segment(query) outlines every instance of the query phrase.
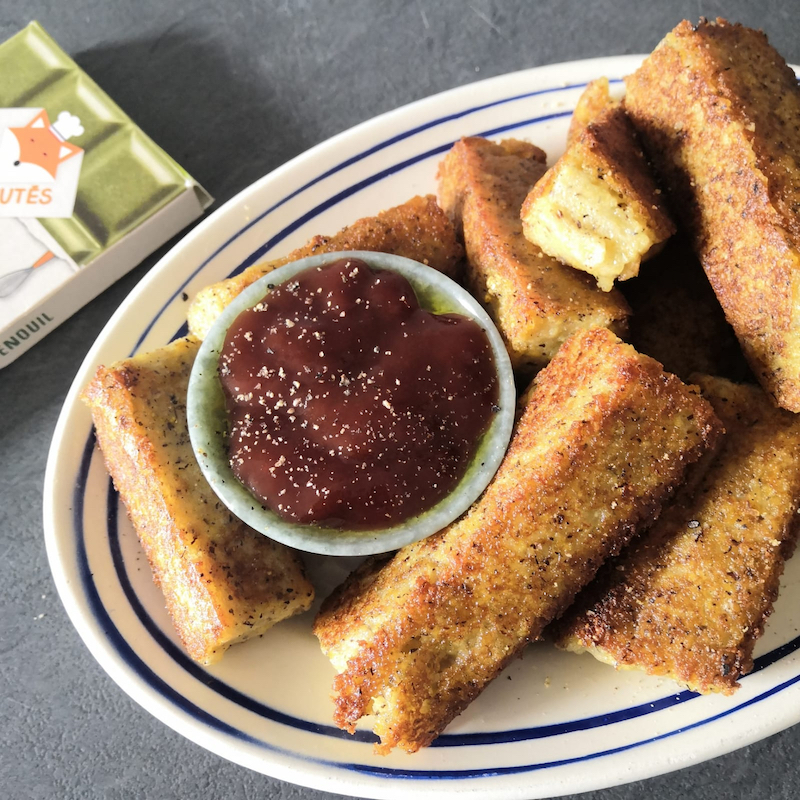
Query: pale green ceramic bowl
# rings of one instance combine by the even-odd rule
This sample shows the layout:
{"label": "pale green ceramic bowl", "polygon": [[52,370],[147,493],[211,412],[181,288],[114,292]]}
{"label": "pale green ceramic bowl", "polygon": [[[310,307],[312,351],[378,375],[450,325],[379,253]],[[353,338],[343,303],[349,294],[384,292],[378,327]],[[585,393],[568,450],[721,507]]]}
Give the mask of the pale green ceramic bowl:
{"label": "pale green ceramic bowl", "polygon": [[[516,397],[512,369],[503,341],[487,314],[477,301],[455,282],[433,269],[403,257],[363,251],[351,251],[309,257],[281,267],[248,287],[220,315],[203,342],[193,368],[188,388],[187,409],[190,439],[202,471],[214,491],[235,515],[256,530],[273,539],[300,550],[330,555],[365,555],[392,551],[439,531],[466,511],[485,489],[497,470],[508,446],[513,426]],[[260,503],[234,475],[230,466],[227,448],[228,423],[223,392],[218,376],[218,359],[229,327],[242,311],[255,305],[276,285],[288,280],[303,270],[328,264],[344,257],[359,258],[375,269],[398,272],[407,278],[412,285],[422,307],[437,313],[460,313],[477,321],[486,332],[492,347],[499,380],[499,409],[482,439],[465,475],[453,491],[428,511],[389,528],[367,531],[357,531],[288,522]]]}

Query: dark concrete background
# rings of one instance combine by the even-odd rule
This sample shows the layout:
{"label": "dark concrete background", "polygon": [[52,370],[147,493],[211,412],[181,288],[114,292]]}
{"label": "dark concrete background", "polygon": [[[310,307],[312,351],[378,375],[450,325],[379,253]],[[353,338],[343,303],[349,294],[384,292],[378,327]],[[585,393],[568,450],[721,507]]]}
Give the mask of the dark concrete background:
{"label": "dark concrete background", "polygon": [[[221,202],[307,148],[359,122],[429,94],[521,68],[586,57],[649,51],[679,19],[722,16],[764,29],[789,62],[800,63],[800,41],[794,0],[750,2],[628,2],[561,0],[555,2],[427,0],[356,2],[225,0],[1,0],[0,41],[37,18],[118,103]],[[247,771],[193,745],[139,708],[100,669],[69,623],[52,584],[44,550],[41,516],[42,483],[49,442],[63,399],[81,360],[110,315],[166,248],[128,275],[0,374],[0,609],[0,797],[70,800],[120,800],[124,798],[321,798],[334,796],[299,788]],[[658,779],[583,795],[587,800],[767,798],[796,798],[800,793],[800,730],[800,726],[735,753]]]}

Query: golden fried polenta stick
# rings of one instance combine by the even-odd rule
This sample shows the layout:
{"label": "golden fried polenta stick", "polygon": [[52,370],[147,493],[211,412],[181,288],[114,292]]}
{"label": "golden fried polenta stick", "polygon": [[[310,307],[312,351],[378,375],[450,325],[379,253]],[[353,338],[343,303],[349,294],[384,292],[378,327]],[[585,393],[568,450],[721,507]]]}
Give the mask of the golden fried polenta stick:
{"label": "golden fried polenta stick", "polygon": [[640,262],[655,254],[676,229],[667,214],[632,126],[622,108],[616,104],[605,109],[578,134],[558,161],[532,189],[522,205],[521,218],[525,237],[548,254],[568,265],[594,276],[600,289],[607,292],[613,287],[615,280],[623,281],[638,275]]}
{"label": "golden fried polenta stick", "polygon": [[207,664],[219,659],[231,644],[259,635],[282,619],[309,608],[314,590],[305,576],[303,565],[296,553],[247,527],[223,506],[200,472],[189,440],[185,401],[190,371],[199,346],[195,339],[180,339],[153,352],[100,368],[82,396],[92,411],[98,441],[110,473],[123,500],[153,570],[154,580],[164,593],[166,605],[185,648],[194,659]]}
{"label": "golden fried polenta stick", "polygon": [[340,673],[334,681],[336,724],[351,731],[362,716],[373,713],[382,753],[397,745],[410,753],[428,745],[553,618],[562,613],[607,557],[619,551],[639,527],[652,521],[686,470],[716,438],[719,426],[708,403],[695,391],[601,327],[574,335],[535,380],[505,459],[488,489],[467,515],[438,534],[399,551],[383,569],[370,561],[325,601],[313,628],[326,654]]}
{"label": "golden fried polenta stick", "polygon": [[684,21],[668,34],[635,74],[626,79],[626,108],[669,195],[670,204],[692,235],[694,244],[707,275],[755,373],[765,390],[787,409],[800,412],[800,215],[800,96],[795,75],[761,32],[718,20],[693,26]]}
{"label": "golden fried polenta stick", "polygon": [[589,277],[559,263],[523,238],[520,210],[526,195],[546,171],[544,151],[526,142],[507,140],[499,144],[478,138],[467,138],[457,142],[439,167],[441,205],[463,233],[467,254],[467,282],[471,291],[487,308],[504,339],[515,368],[542,367],[554,356],[560,345],[576,331],[597,326],[608,327],[616,332],[624,332],[629,309],[619,292],[603,293],[596,289]]}
{"label": "golden fried polenta stick", "polygon": [[602,77],[588,83],[580,97],[573,112],[567,138],[567,145],[570,146],[580,136],[584,129],[607,109],[619,105],[619,101],[611,98],[608,77]]}
{"label": "golden fried polenta stick", "polygon": [[208,286],[199,292],[189,307],[188,315],[189,331],[202,340],[215,320],[232,299],[252,283],[282,265],[308,256],[335,251],[363,250],[389,253],[403,256],[430,266],[457,280],[463,256],[463,250],[456,238],[452,224],[437,204],[433,195],[415,197],[403,204],[379,213],[376,217],[362,218],[332,236],[317,235],[306,244],[279,259],[254,265],[236,276]]}
{"label": "golden fried polenta stick", "polygon": [[800,417],[774,407],[758,387],[732,384],[722,378],[699,378],[704,393],[726,427],[726,436],[697,486],[686,486],[656,524],[619,558],[610,563],[558,625],[560,646],[578,652],[587,650],[603,661],[672,678],[698,692],[734,692],[738,678],[752,669],[752,651],[776,598],[786,555],[792,550],[797,532],[800,495]]}

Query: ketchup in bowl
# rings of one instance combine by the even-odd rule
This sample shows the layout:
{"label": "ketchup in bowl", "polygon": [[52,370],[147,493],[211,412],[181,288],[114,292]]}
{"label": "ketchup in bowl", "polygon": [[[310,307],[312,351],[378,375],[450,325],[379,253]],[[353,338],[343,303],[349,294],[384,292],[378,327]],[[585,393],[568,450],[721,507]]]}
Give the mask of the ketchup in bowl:
{"label": "ketchup in bowl", "polygon": [[510,441],[516,402],[514,376],[504,342],[485,310],[466,290],[436,270],[400,256],[363,251],[320,254],[286,264],[253,283],[231,301],[208,331],[198,352],[188,386],[187,413],[191,443],[204,477],[229,511],[261,534],[301,550],[333,556],[360,556],[393,551],[441,530],[469,509],[495,475]]}
{"label": "ketchup in bowl", "polygon": [[285,520],[353,530],[370,530],[397,525],[428,510],[448,495],[463,477],[498,408],[498,376],[491,344],[484,329],[473,319],[457,313],[436,314],[421,307],[410,282],[398,272],[375,270],[359,258],[342,258],[332,263],[307,269],[270,291],[262,300],[240,314],[229,327],[219,359],[219,373],[230,425],[228,444],[232,473],[266,506]]}

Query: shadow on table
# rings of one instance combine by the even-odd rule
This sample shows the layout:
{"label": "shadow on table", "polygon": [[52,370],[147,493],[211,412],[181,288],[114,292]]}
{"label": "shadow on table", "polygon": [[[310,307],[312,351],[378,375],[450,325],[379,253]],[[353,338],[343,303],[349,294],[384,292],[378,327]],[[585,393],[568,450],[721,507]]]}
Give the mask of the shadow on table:
{"label": "shadow on table", "polygon": [[203,31],[176,32],[173,27],[156,38],[135,40],[87,50],[76,55],[76,61],[148,135],[216,197],[216,206],[296,154],[302,138],[295,125],[290,124],[286,106],[286,95],[258,70],[256,65],[236,61]]}

